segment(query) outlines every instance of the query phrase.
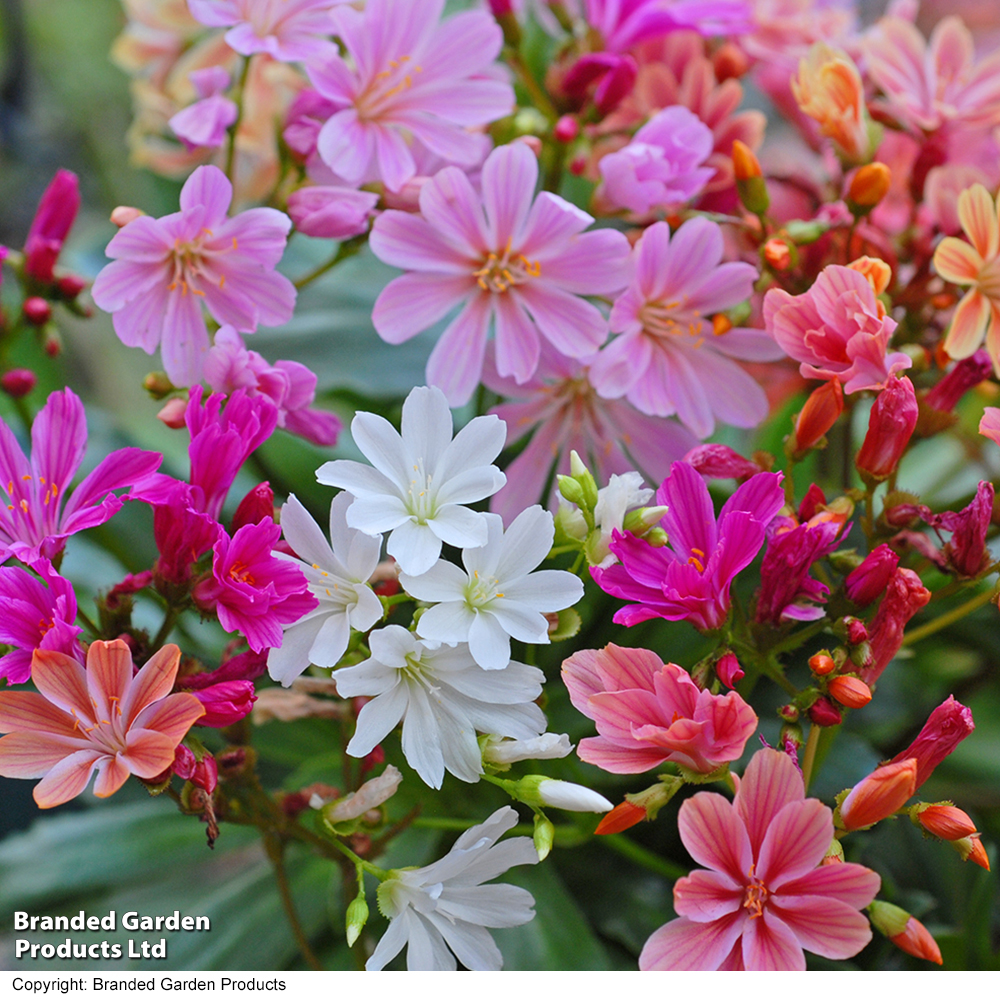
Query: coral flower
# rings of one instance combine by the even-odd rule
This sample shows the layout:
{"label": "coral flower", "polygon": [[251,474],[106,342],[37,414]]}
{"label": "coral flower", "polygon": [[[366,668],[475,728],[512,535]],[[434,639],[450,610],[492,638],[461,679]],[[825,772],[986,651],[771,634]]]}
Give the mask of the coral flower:
{"label": "coral flower", "polygon": [[952,358],[967,358],[974,354],[986,336],[986,347],[996,371],[1000,375],[1000,225],[997,205],[983,185],[975,184],[958,196],[958,215],[961,225],[971,244],[950,236],[943,239],[936,249],[933,262],[938,274],[947,281],[963,286],[971,286],[956,308],[944,345],[946,351]]}
{"label": "coral flower", "polygon": [[130,774],[149,780],[172,765],[176,748],[193,723],[205,713],[202,703],[191,693],[170,694],[180,663],[180,649],[170,644],[156,652],[134,676],[130,650],[123,640],[109,642],[95,641],[88,651],[86,669],[70,656],[51,650],[36,650],[32,664],[32,678],[39,692],[0,692],[0,730],[9,734],[0,739],[0,775],[19,778],[43,778],[32,792],[40,808],[50,808],[69,801],[85,789],[95,768],[98,772],[93,793],[107,798],[122,786]]}
{"label": "coral flower", "polygon": [[672,663],[664,664],[656,654],[644,649],[625,649],[609,643],[603,650],[580,650],[564,662],[561,672],[575,707],[598,725],[599,736],[582,740],[577,751],[581,759],[613,773],[639,773],[670,760],[696,773],[707,774],[738,758],[757,725],[757,716],[736,691],[719,696],[697,687],[686,670]]}
{"label": "coral flower", "polygon": [[583,234],[593,218],[552,193],[543,192],[534,198],[539,166],[535,155],[521,142],[497,148],[483,164],[481,197],[463,172],[452,166],[441,171],[420,189],[420,216],[394,210],[383,213],[372,227],[371,248],[380,260],[410,272],[389,282],[374,305],[373,322],[382,339],[399,344],[431,326],[461,303],[463,309],[443,333],[427,364],[427,381],[443,390],[452,406],[465,404],[479,381],[491,320],[496,332],[496,366],[499,374],[524,384],[538,368],[542,336],[564,355],[581,358],[594,352],[606,340],[608,324],[601,312],[581,296],[614,293],[625,286],[629,244],[623,234],[607,229]]}
{"label": "coral flower", "polygon": [[290,320],[297,295],[291,281],[273,269],[282,256],[291,222],[285,214],[269,208],[253,208],[230,219],[227,215],[233,193],[229,179],[214,165],[195,169],[180,193],[180,211],[157,219],[142,215],[127,224],[109,243],[106,253],[115,260],[100,272],[93,286],[94,301],[102,309],[113,314],[115,331],[127,346],[140,347],[150,355],[161,344],[165,371],[175,385],[190,385],[200,380],[209,340],[202,304],[217,322],[230,324],[242,332],[254,332],[259,324],[275,327]]}
{"label": "coral flower", "polygon": [[805,971],[804,949],[829,959],[845,959],[858,953],[872,938],[869,922],[859,911],[871,903],[881,884],[878,874],[853,862],[820,866],[835,834],[831,810],[816,799],[806,799],[802,777],[790,756],[765,748],[752,757],[733,803],[716,793],[700,792],[681,805],[678,823],[681,840],[696,862],[710,870],[696,870],[674,884],[674,909],[680,916],[652,934],[638,960],[642,970],[696,970]]}

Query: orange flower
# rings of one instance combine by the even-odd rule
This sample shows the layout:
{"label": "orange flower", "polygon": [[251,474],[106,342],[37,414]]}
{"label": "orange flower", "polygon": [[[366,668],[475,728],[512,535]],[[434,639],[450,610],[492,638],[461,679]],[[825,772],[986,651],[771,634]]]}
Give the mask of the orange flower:
{"label": "orange flower", "polygon": [[801,110],[819,123],[821,134],[832,139],[850,159],[859,162],[867,158],[871,146],[869,136],[862,81],[856,66],[846,53],[832,48],[818,41],[809,51],[808,57],[800,61],[798,75],[791,80],[791,90]]}
{"label": "orange flower", "polygon": [[968,837],[976,833],[976,826],[966,812],[951,805],[943,803],[917,807],[916,818],[919,825],[929,833],[944,840],[953,841]]}
{"label": "orange flower", "polygon": [[918,763],[914,757],[906,760],[880,767],[856,785],[849,793],[840,806],[841,826],[847,830],[854,830],[870,826],[895,813],[915,794]]}

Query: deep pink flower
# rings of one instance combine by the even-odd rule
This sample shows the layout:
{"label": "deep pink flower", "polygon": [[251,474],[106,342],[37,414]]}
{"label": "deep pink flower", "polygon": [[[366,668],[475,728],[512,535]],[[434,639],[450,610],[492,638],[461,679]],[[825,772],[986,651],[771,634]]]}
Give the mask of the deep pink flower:
{"label": "deep pink flower", "polygon": [[171,771],[183,779],[191,781],[193,785],[211,794],[218,785],[218,766],[214,757],[209,753],[205,752],[200,760],[195,755],[187,746],[182,743],[176,748],[174,761],[171,767]]}
{"label": "deep pink flower", "polygon": [[906,625],[913,616],[930,601],[931,592],[923,586],[919,576],[912,570],[898,567],[889,582],[884,596],[869,629],[872,664],[859,673],[860,679],[872,687],[901,647]]}
{"label": "deep pink flower", "polygon": [[66,502],[66,491],[83,459],[88,438],[84,405],[69,388],[51,394],[31,426],[32,450],[30,463],[9,427],[0,419],[0,482],[7,494],[7,504],[0,507],[0,563],[13,556],[29,564],[41,557],[51,560],[64,550],[67,536],[104,523],[121,508],[123,500],[111,491],[125,487],[140,488],[153,475],[163,456],[136,448],[119,449],[108,456],[78,485]]}
{"label": "deep pink flower", "polygon": [[719,444],[705,444],[697,446],[683,456],[683,461],[695,468],[700,474],[710,479],[735,479],[740,482],[764,470],[756,463],[740,455],[728,446]]}
{"label": "deep pink flower", "polygon": [[274,520],[275,511],[274,494],[269,482],[265,481],[261,483],[246,494],[234,513],[230,529],[234,532],[246,524],[255,524],[267,518]]}
{"label": "deep pink flower", "polygon": [[219,324],[229,323],[241,332],[254,332],[258,325],[277,326],[290,320],[297,295],[291,281],[274,270],[283,253],[291,222],[285,214],[269,208],[255,208],[227,218],[233,187],[219,168],[206,165],[195,170],[182,188],[179,212],[156,219],[142,215],[125,225],[110,242],[105,253],[116,259],[99,273],[92,290],[95,303],[113,316],[116,333],[127,346],[140,347],[149,354],[162,344],[163,364],[174,385],[191,385],[201,378],[204,356],[210,346],[202,304]]}
{"label": "deep pink flower", "polygon": [[481,159],[480,137],[468,131],[508,115],[516,103],[511,86],[490,71],[502,45],[502,31],[486,11],[466,11],[440,22],[446,0],[368,0],[363,12],[343,5],[331,14],[333,33],[340,38],[354,66],[337,57],[313,63],[307,68],[314,87],[337,108],[323,126],[318,139],[318,153],[331,169],[351,184],[379,180],[395,192],[417,172],[410,142],[418,144],[449,162],[470,168]]}
{"label": "deep pink flower", "polygon": [[150,504],[154,512],[153,528],[155,541],[159,555],[153,571],[156,579],[170,584],[185,585],[190,579],[193,564],[214,545],[221,528],[214,518],[198,509],[204,498],[202,492],[185,483],[161,476],[155,485],[142,491],[138,498]]}
{"label": "deep pink flower", "polygon": [[911,439],[919,414],[919,410],[914,388],[908,377],[889,377],[884,387],[877,397],[870,412],[868,429],[864,441],[855,458],[855,464],[862,476],[872,480],[882,480],[888,478],[896,468]]}
{"label": "deep pink flower", "polygon": [[632,90],[638,73],[637,63],[631,55],[607,52],[585,53],[569,68],[561,82],[561,89],[574,103],[582,106],[591,90],[594,104],[599,115],[603,116],[613,111]]}
{"label": "deep pink flower", "polygon": [[646,214],[653,210],[676,208],[695,198],[714,176],[715,168],[703,166],[713,150],[713,133],[693,113],[683,106],[673,106],[661,110],[639,129],[628,144],[619,150],[604,156],[599,163],[603,184],[599,197],[611,208],[623,208],[635,213]]}
{"label": "deep pink flower", "polygon": [[659,221],[646,230],[635,248],[635,275],[628,289],[615,301],[610,318],[611,331],[622,334],[604,348],[591,366],[591,381],[604,398],[626,397],[640,411],[655,416],[676,416],[700,438],[712,434],[716,420],[741,427],[755,426],[768,412],[765,391],[731,358],[747,360],[775,360],[781,354],[763,331],[735,328],[715,336],[710,314],[729,308],[749,298],[757,272],[751,265],[740,262],[723,263],[723,238],[720,226],[701,217],[686,221],[672,237],[668,224]]}
{"label": "deep pink flower", "polygon": [[657,503],[670,508],[660,522],[669,537],[669,546],[657,548],[631,534],[616,532],[610,549],[622,562],[604,569],[593,567],[590,572],[602,590],[635,603],[617,611],[613,621],[628,626],[656,617],[689,621],[702,631],[720,627],[729,613],[731,580],[753,560],[764,541],[766,529],[784,503],[780,473],[759,473],[740,486],[724,505],[716,523],[711,499],[703,479],[691,466],[678,461],[657,492]]}
{"label": "deep pink flower", "polygon": [[491,508],[509,523],[527,506],[557,500],[541,496],[554,467],[557,474],[569,474],[571,450],[581,456],[600,483],[638,468],[649,483],[663,481],[673,463],[697,440],[677,422],[641,414],[625,401],[601,399],[591,385],[585,359],[575,360],[561,355],[544,343],[537,371],[521,386],[512,377],[501,378],[496,371],[492,347],[488,348],[481,380],[490,390],[514,399],[490,410],[507,424],[507,447],[534,431],[530,442],[506,468],[507,484],[491,499]]}
{"label": "deep pink flower", "polygon": [[955,700],[953,696],[950,697],[933,711],[922,729],[910,746],[889,761],[893,764],[912,758],[917,760],[916,788],[922,786],[930,777],[937,765],[954,751],[958,744],[973,732],[975,727],[970,709]]}
{"label": "deep pink flower", "polygon": [[241,680],[230,680],[191,690],[194,695],[204,707],[205,713],[198,721],[199,725],[215,728],[224,728],[246,717],[250,712],[256,699],[253,681]]}
{"label": "deep pink flower", "polygon": [[766,329],[786,354],[800,362],[800,373],[804,378],[827,379],[837,377],[847,393],[883,387],[890,375],[911,366],[911,359],[901,352],[886,354],[888,343],[897,323],[886,314],[867,278],[851,268],[831,264],[822,270],[812,288],[796,297],[781,289],[771,289],[764,297],[764,317]]}
{"label": "deep pink flower", "polygon": [[333,8],[346,0],[188,0],[191,15],[202,24],[211,27],[230,27],[224,39],[232,49],[246,57],[262,51],[278,61],[304,61],[309,59],[335,57],[338,51],[328,36],[332,33],[330,14]]}
{"label": "deep pink flower", "polygon": [[734,688],[745,675],[735,654],[728,650],[715,664],[715,669],[718,677],[728,688]]}
{"label": "deep pink flower", "polygon": [[706,36],[724,35],[748,30],[751,23],[751,6],[743,0],[586,0],[586,17],[588,25],[600,33],[605,49],[612,52],[622,52],[641,42],[659,37],[676,30],[688,28],[696,30]]}
{"label": "deep pink flower", "polygon": [[308,582],[301,570],[290,561],[275,558],[271,552],[281,536],[281,527],[268,520],[242,527],[231,538],[222,530],[215,542],[212,575],[199,583],[194,590],[194,598],[202,607],[214,609],[224,630],[243,634],[254,652],[281,646],[283,634],[281,624],[293,624],[319,604],[308,588]]}
{"label": "deep pink flower", "polygon": [[610,644],[602,650],[581,650],[563,662],[562,675],[574,707],[596,723],[600,736],[581,740],[578,747],[579,758],[613,773],[638,773],[671,761],[699,774],[707,774],[737,759],[758,724],[756,714],[735,691],[720,696],[699,689],[685,670],[672,662],[664,664],[656,654],[644,649],[627,649]]}
{"label": "deep pink flower", "polygon": [[682,841],[696,862],[707,867],[675,882],[674,909],[680,916],[652,934],[639,957],[640,970],[689,970],[805,970],[804,949],[832,960],[855,956],[872,938],[868,920],[859,911],[871,903],[881,884],[877,873],[854,863],[820,866],[835,834],[831,810],[816,799],[806,799],[801,774],[788,755],[771,749],[757,751],[747,768],[733,804],[717,793],[700,792],[682,804],[678,824]]}
{"label": "deep pink flower", "polygon": [[32,655],[35,649],[55,650],[78,660],[83,660],[83,651],[78,639],[82,629],[76,624],[77,604],[72,584],[55,572],[46,560],[41,560],[33,566],[41,576],[41,580],[20,568],[0,568],[0,642],[15,648],[0,658],[0,677],[5,677],[8,684],[21,684],[30,680]]}
{"label": "deep pink flower", "polygon": [[989,378],[994,368],[987,350],[980,349],[971,356],[960,361],[947,373],[937,383],[921,400],[921,404],[942,413],[951,413],[960,400],[964,397],[965,393]]}
{"label": "deep pink flower", "polygon": [[398,344],[427,329],[460,304],[462,310],[442,334],[427,364],[427,382],[442,389],[453,407],[466,403],[479,380],[490,324],[496,329],[496,371],[524,383],[534,374],[539,362],[542,336],[567,357],[586,357],[606,340],[608,326],[601,312],[582,296],[611,293],[625,286],[629,245],[623,234],[609,229],[582,233],[594,219],[549,191],[534,196],[539,167],[535,155],[521,142],[495,149],[482,170],[482,195],[477,195],[466,175],[454,167],[442,170],[420,190],[420,216],[389,210],[376,219],[371,236],[371,249],[382,261],[410,272],[389,282],[374,305],[373,322],[382,339]]}
{"label": "deep pink flower", "polygon": [[32,679],[40,693],[0,691],[0,731],[10,734],[0,739],[0,774],[7,777],[44,779],[35,786],[33,797],[41,808],[55,807],[83,793],[95,769],[98,773],[93,793],[101,798],[112,795],[132,774],[148,780],[171,768],[177,746],[205,709],[191,693],[170,694],[180,662],[180,649],[170,644],[157,651],[134,676],[130,648],[122,641],[97,641],[90,645],[85,668],[70,656],[51,650],[36,650],[32,663]]}
{"label": "deep pink flower", "polygon": [[189,77],[200,99],[169,118],[169,126],[188,148],[212,148],[220,146],[226,141],[227,130],[237,119],[239,113],[237,104],[223,95],[231,83],[230,74],[221,66],[210,66],[190,73]]}
{"label": "deep pink flower", "polygon": [[312,409],[318,377],[304,365],[297,362],[279,360],[272,366],[257,351],[247,350],[240,335],[230,326],[223,326],[215,335],[213,346],[205,358],[204,375],[206,381],[215,392],[232,393],[244,388],[248,396],[263,395],[272,400],[277,408],[277,425],[318,445],[333,447],[343,425],[337,415],[329,411]]}
{"label": "deep pink flower", "polygon": [[986,547],[986,535],[991,523],[995,490],[991,482],[981,481],[978,486],[976,496],[970,504],[959,512],[947,511],[940,514],[921,514],[924,520],[935,529],[942,529],[952,533],[952,537],[945,545],[943,551],[944,563],[960,575],[970,577],[978,575],[992,559]]}
{"label": "deep pink flower", "polygon": [[53,270],[81,203],[78,179],[71,171],[60,169],[43,193],[27,236],[24,249],[26,275],[38,281],[48,283],[54,280]]}
{"label": "deep pink flower", "polygon": [[882,543],[870,552],[858,567],[853,570],[845,579],[845,590],[848,597],[852,602],[860,607],[864,607],[874,602],[884,593],[898,565],[899,557],[887,544]]}

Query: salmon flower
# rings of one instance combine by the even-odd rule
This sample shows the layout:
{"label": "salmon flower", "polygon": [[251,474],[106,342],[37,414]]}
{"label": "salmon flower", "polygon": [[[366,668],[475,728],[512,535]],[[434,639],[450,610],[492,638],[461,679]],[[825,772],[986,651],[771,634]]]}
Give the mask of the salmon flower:
{"label": "salmon flower", "polygon": [[972,245],[952,236],[944,238],[936,249],[933,262],[938,273],[944,280],[970,288],[956,308],[944,345],[945,349],[953,359],[970,358],[986,338],[986,348],[993,362],[995,372],[1000,373],[1000,225],[996,203],[983,185],[975,184],[958,196],[958,215],[961,226]]}
{"label": "salmon flower", "polygon": [[171,767],[178,744],[206,710],[195,695],[186,693],[171,694],[180,661],[180,650],[174,644],[163,647],[133,676],[132,654],[124,641],[116,640],[110,642],[96,641],[89,647],[86,669],[70,656],[53,650],[36,650],[32,664],[32,679],[39,691],[0,691],[0,730],[8,734],[0,740],[0,776],[20,778],[42,778],[32,793],[40,808],[51,808],[71,800],[83,792],[96,768],[95,796],[110,797],[132,775],[149,780]]}

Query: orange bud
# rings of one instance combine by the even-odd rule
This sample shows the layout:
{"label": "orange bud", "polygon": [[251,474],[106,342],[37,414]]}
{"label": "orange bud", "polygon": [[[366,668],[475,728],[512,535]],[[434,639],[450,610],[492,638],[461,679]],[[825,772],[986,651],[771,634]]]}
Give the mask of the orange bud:
{"label": "orange bud", "polygon": [[645,809],[632,803],[626,799],[605,815],[603,817],[595,830],[596,834],[603,835],[619,833],[647,819],[647,814]]}
{"label": "orange bud", "polygon": [[831,679],[828,685],[829,692],[838,702],[846,707],[854,709],[863,707],[871,701],[872,693],[868,686],[858,678],[850,676],[838,676]]}
{"label": "orange bud", "polygon": [[943,960],[937,943],[921,922],[910,916],[902,933],[890,937],[891,941],[904,952],[917,958],[924,959],[942,965]]}
{"label": "orange bud", "polygon": [[880,295],[887,289],[892,277],[891,267],[882,259],[863,256],[851,262],[847,266],[863,275],[869,281],[876,295]]}
{"label": "orange bud", "polygon": [[918,807],[916,817],[919,825],[929,833],[944,840],[953,841],[972,836],[976,831],[975,825],[968,814],[954,806],[943,804],[933,804],[922,808]]}
{"label": "orange bud", "polygon": [[739,140],[734,140],[732,150],[735,177],[738,181],[762,176],[762,170],[759,162],[752,150],[745,144]]}
{"label": "orange bud", "polygon": [[818,444],[843,412],[844,405],[842,388],[840,380],[835,377],[813,391],[810,395],[796,419],[792,444],[792,457],[800,457]]}
{"label": "orange bud", "polygon": [[960,853],[964,860],[971,861],[990,872],[990,863],[985,848],[977,835],[976,837],[962,838],[962,840],[950,842],[955,846],[961,845]]}
{"label": "orange bud", "polygon": [[763,248],[763,256],[767,263],[776,271],[785,271],[791,266],[792,262],[791,250],[788,244],[783,240],[771,237],[765,244]]}
{"label": "orange bud", "polygon": [[[945,310],[954,306],[957,302],[958,298],[954,293],[948,292],[941,292],[930,297],[930,303],[936,310]],[[938,366],[944,368],[950,358],[946,353],[942,352],[944,363]]]}
{"label": "orange bud", "polygon": [[826,651],[822,651],[813,655],[808,661],[811,670],[819,676],[824,676],[830,673],[834,670],[836,665],[832,657]]}
{"label": "orange bud", "polygon": [[712,55],[713,67],[717,80],[721,83],[728,79],[742,77],[749,70],[749,59],[733,42],[726,42],[717,49]]}
{"label": "orange bud", "polygon": [[916,781],[919,762],[913,757],[896,763],[880,767],[856,785],[849,793],[839,808],[842,827],[848,831],[868,827],[897,812],[916,791]]}
{"label": "orange bud", "polygon": [[866,209],[873,207],[879,203],[888,193],[891,181],[891,172],[888,166],[879,162],[873,162],[859,168],[852,179],[848,191],[848,199],[856,205]]}

